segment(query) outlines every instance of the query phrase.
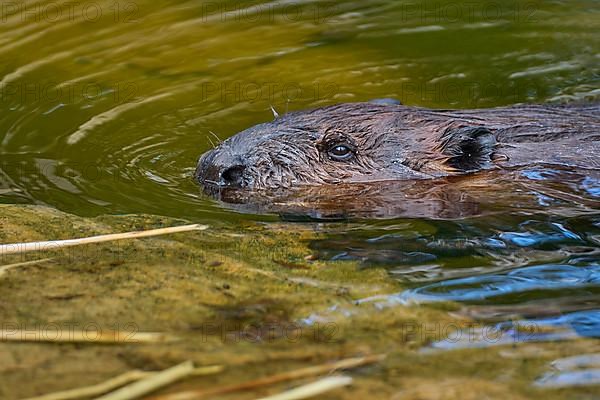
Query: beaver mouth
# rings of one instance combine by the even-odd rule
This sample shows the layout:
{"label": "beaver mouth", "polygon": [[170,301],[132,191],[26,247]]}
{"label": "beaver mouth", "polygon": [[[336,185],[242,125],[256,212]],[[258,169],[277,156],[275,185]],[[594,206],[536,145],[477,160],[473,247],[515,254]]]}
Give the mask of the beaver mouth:
{"label": "beaver mouth", "polygon": [[249,190],[248,189],[231,187],[208,182],[206,183],[202,183],[202,192],[210,198],[230,204],[244,204],[251,202],[256,193]]}

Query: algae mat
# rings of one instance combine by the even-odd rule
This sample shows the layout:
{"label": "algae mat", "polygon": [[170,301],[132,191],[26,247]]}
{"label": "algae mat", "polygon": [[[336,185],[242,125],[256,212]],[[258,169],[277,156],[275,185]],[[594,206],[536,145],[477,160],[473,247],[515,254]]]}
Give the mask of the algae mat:
{"label": "algae mat", "polygon": [[[552,359],[600,350],[596,341],[580,339],[563,343],[521,343],[477,349],[433,350],[427,345],[453,332],[450,327],[464,326],[469,320],[456,304],[423,306],[403,304],[381,307],[358,301],[403,289],[380,268],[360,269],[355,261],[320,261],[309,247],[321,234],[318,224],[279,225],[245,221],[242,226],[219,227],[164,236],[15,255],[3,255],[1,265],[24,264],[6,271],[0,278],[0,318],[5,335],[16,332],[42,342],[0,341],[0,397],[9,400],[95,384],[133,369],[160,370],[191,359],[197,366],[222,365],[226,368],[217,375],[188,378],[158,393],[168,393],[193,388],[213,388],[348,357],[375,354],[387,354],[386,360],[347,372],[355,378],[352,386],[330,392],[321,398],[467,399],[472,398],[572,398],[576,393],[593,398],[593,388],[571,389],[567,392],[537,388],[531,383],[547,372]],[[7,243],[79,237],[182,225],[188,222],[149,215],[105,216],[87,219],[38,206],[4,206],[0,208],[0,241]],[[307,379],[213,398],[250,399],[277,392],[302,383]],[[149,344],[135,338],[145,332],[162,332],[171,339]],[[58,337],[68,337],[75,329],[87,332],[86,340],[75,343],[52,342]],[[109,345],[95,340],[101,335],[117,335],[121,339]],[[27,261],[51,258],[37,265]]]}

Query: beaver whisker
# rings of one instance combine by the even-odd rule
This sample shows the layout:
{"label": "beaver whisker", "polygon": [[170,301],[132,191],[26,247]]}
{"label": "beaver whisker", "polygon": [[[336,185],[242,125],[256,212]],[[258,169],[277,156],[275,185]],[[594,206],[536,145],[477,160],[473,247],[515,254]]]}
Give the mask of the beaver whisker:
{"label": "beaver whisker", "polygon": [[212,147],[213,150],[216,146],[215,144],[210,137],[206,136],[208,137],[206,137],[210,143]]}
{"label": "beaver whisker", "polygon": [[213,135],[213,137],[217,140],[219,144],[223,143],[223,140],[217,135],[213,132],[214,131],[209,130],[209,133]]}
{"label": "beaver whisker", "polygon": [[218,186],[223,186],[223,183],[207,179],[204,179],[204,182]]}

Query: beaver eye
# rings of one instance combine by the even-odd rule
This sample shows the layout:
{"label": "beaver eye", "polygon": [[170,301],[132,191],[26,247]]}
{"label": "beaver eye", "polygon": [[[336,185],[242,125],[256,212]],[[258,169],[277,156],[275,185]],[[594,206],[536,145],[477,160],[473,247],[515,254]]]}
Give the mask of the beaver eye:
{"label": "beaver eye", "polygon": [[340,161],[344,161],[349,159],[353,157],[353,153],[352,149],[348,146],[344,144],[338,144],[331,147],[328,151],[328,155],[334,160]]}

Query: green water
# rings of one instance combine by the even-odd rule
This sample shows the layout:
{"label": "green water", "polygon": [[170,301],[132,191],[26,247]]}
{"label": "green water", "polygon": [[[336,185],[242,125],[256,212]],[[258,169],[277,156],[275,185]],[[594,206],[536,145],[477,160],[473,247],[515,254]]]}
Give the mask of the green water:
{"label": "green water", "polygon": [[69,3],[37,1],[3,4],[0,29],[0,202],[45,204],[80,215],[143,212],[191,218],[240,218],[203,199],[191,178],[197,157],[217,140],[210,131],[222,139],[254,124],[272,119],[270,106],[281,112],[350,101],[361,101],[383,97],[396,97],[406,104],[433,107],[473,108],[528,102],[580,100],[597,95],[598,81],[600,10],[595,1],[421,2],[363,1],[337,2],[300,1],[296,2],[178,2],[120,1]]}

